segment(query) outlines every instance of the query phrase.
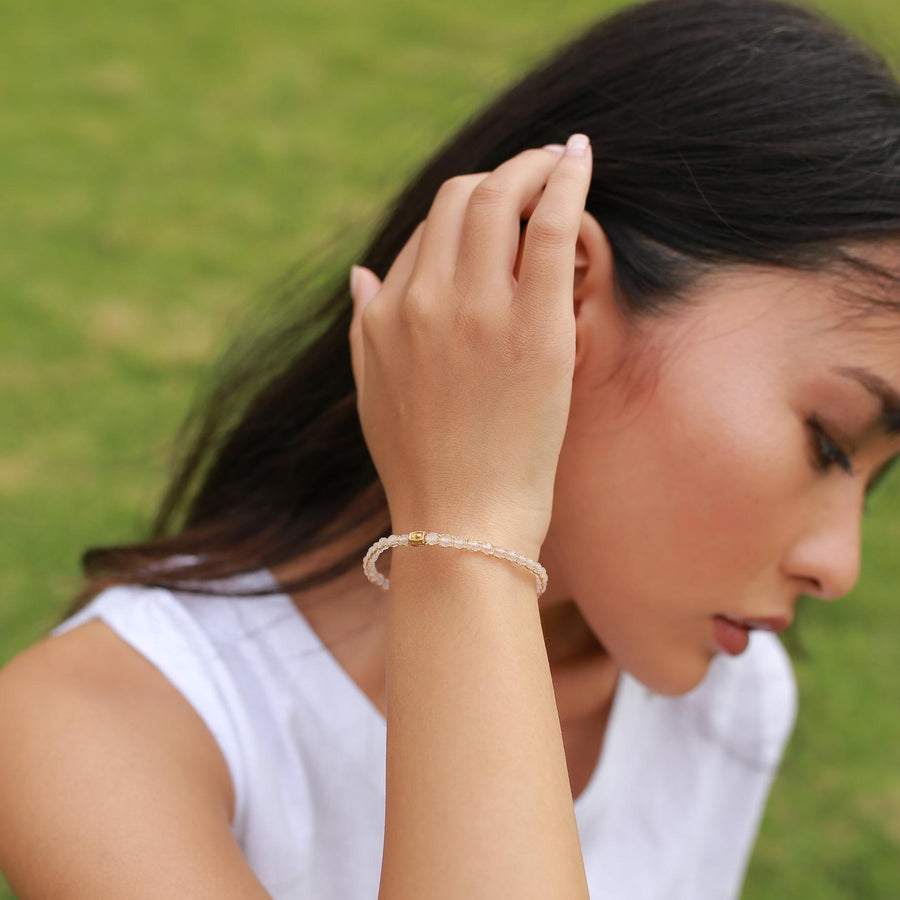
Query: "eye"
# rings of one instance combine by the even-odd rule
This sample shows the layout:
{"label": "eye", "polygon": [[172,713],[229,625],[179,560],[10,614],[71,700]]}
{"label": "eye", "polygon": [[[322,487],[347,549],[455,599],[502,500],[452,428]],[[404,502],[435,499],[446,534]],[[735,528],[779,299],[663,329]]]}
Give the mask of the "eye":
{"label": "eye", "polygon": [[852,466],[849,457],[829,435],[814,415],[808,423],[813,441],[813,447],[816,457],[817,467],[826,472],[835,463],[846,472],[852,474]]}

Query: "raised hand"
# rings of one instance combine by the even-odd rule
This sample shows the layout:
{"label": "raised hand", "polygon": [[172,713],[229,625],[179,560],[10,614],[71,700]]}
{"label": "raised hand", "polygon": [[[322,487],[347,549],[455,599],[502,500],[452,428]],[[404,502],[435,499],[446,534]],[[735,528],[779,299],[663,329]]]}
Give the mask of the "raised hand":
{"label": "raised hand", "polygon": [[[569,411],[575,355],[573,284],[575,247],[592,171],[590,147],[580,154],[542,148],[523,151],[491,172],[457,176],[442,183],[429,212],[395,260],[383,283],[368,269],[359,269],[352,289],[355,305],[349,336],[360,419],[367,445],[385,490],[395,532],[433,522],[432,527],[506,539],[523,553],[536,557],[549,527],[555,474]],[[519,253],[521,218],[529,218],[520,260]]]}

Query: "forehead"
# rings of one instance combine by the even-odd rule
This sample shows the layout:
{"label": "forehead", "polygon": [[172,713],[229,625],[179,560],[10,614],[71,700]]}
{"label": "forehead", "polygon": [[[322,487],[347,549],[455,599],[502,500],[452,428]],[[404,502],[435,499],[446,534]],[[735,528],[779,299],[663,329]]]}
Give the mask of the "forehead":
{"label": "forehead", "polygon": [[864,369],[900,391],[900,295],[895,303],[882,287],[881,295],[873,295],[861,276],[853,280],[847,270],[809,272],[783,268],[744,265],[722,268],[705,277],[685,294],[686,303],[673,307],[671,313],[649,323],[644,334],[658,364],[652,367],[658,376],[671,364],[686,365],[710,387],[717,372],[742,372],[741,378],[754,379],[766,373],[788,388],[808,385],[811,380],[839,378],[836,369]]}
{"label": "forehead", "polygon": [[[689,292],[688,303],[678,308],[673,324],[686,332],[701,332],[706,339],[718,332],[724,335],[744,330],[766,336],[770,340],[795,340],[805,345],[814,339],[830,346],[900,348],[900,267],[895,278],[884,268],[871,272],[846,266],[810,271],[764,266],[741,265],[720,268],[701,279]],[[892,264],[895,253],[892,247],[890,255]]]}

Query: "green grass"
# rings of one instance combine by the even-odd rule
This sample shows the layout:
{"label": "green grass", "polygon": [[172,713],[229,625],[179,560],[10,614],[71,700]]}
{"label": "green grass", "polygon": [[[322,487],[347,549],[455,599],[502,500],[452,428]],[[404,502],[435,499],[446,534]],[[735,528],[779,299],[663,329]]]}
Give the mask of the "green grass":
{"label": "green grass", "polygon": [[[34,0],[5,9],[0,64],[0,169],[5,175],[0,217],[0,392],[0,664],[41,636],[77,583],[78,557],[85,547],[137,538],[159,493],[172,437],[198,383],[259,287],[330,233],[375,215],[423,159],[477,108],[556,44],[614,4],[571,0],[564,4],[521,0],[491,4],[345,0],[308,5],[279,0],[119,4]],[[900,480],[893,478],[873,503],[865,534],[865,574],[850,599],[805,609],[803,634],[813,658],[796,666],[801,692],[800,720],[770,800],[743,896],[836,899],[898,896],[895,864],[900,855],[900,728],[897,660],[900,608],[894,589],[900,570]],[[900,16],[895,0],[832,0],[823,6],[875,44],[895,32]],[[0,900],[13,897],[0,883]]]}

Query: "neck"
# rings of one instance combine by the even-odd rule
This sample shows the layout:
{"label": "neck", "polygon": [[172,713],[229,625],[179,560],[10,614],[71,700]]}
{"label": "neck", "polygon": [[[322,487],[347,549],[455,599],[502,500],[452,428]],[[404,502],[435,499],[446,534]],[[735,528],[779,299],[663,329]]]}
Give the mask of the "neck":
{"label": "neck", "polygon": [[604,717],[609,711],[618,681],[619,669],[585,621],[574,601],[568,600],[541,609],[541,618],[561,724],[563,726],[599,716]]}
{"label": "neck", "polygon": [[549,660],[551,664],[576,660],[586,655],[594,656],[604,648],[588,625],[574,601],[568,599],[541,608],[540,615]]}

